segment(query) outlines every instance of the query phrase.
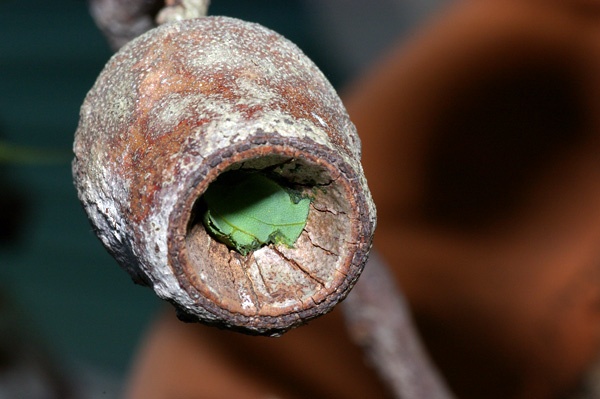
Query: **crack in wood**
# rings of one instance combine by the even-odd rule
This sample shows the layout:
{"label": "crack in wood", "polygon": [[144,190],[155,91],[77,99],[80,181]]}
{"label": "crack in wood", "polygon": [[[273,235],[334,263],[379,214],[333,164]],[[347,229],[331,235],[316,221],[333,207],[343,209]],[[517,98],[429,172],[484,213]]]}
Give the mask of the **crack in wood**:
{"label": "crack in wood", "polygon": [[254,300],[256,310],[256,314],[258,314],[262,308],[262,304],[256,292],[256,287],[255,289],[253,278],[248,273],[248,268],[246,268],[242,267],[242,268],[247,279],[249,284],[250,290]]}
{"label": "crack in wood", "polygon": [[272,291],[263,274],[262,266],[261,265],[256,258],[253,257],[254,262],[256,265],[258,272],[258,274],[268,295],[272,298],[273,294]]}
{"label": "crack in wood", "polygon": [[283,259],[290,264],[307,276],[311,280],[318,284],[322,289],[326,286],[325,282],[319,278],[313,275],[301,265],[293,259],[288,257],[275,247],[271,249]]}
{"label": "crack in wood", "polygon": [[257,309],[256,314],[258,314],[263,305],[259,299],[259,297],[256,292],[256,288],[252,277],[249,273],[249,266],[248,268],[249,259],[241,256],[237,253],[230,251],[230,259],[235,258],[239,264],[239,268],[241,268],[248,282],[249,286],[253,299],[254,304],[256,309]]}
{"label": "crack in wood", "polygon": [[347,213],[342,211],[336,211],[325,208],[318,208],[315,204],[311,202],[310,206],[316,211],[322,213],[327,213],[331,214],[335,216],[342,215],[347,215]]}
{"label": "crack in wood", "polygon": [[322,250],[328,254],[338,257],[340,256],[340,255],[332,250],[330,250],[314,242],[308,230],[304,229],[304,232],[306,232],[306,235],[311,245]]}

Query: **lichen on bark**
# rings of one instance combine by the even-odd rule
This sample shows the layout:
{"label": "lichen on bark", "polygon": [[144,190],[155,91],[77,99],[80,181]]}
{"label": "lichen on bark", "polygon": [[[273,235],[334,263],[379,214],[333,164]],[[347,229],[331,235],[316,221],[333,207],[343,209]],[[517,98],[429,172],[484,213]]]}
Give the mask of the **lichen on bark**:
{"label": "lichen on bark", "polygon": [[[251,333],[277,335],[331,310],[350,291],[366,262],[375,226],[375,210],[360,163],[360,140],[336,92],[316,66],[292,43],[262,26],[220,16],[165,24],[126,44],[108,63],[84,101],[75,141],[73,169],[78,193],[101,241],[137,282],[151,286],[157,295],[175,304],[187,318]],[[243,255],[209,235],[199,214],[207,188],[226,173],[235,171],[263,173],[311,200],[305,226],[292,247],[273,241]]]}

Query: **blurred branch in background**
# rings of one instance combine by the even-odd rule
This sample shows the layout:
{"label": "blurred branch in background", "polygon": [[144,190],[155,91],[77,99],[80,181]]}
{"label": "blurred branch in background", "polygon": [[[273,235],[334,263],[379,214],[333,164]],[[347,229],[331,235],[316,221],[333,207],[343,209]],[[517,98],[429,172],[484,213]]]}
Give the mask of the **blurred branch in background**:
{"label": "blurred branch in background", "polygon": [[452,395],[435,367],[428,357],[412,319],[409,308],[387,265],[376,253],[372,253],[366,268],[353,290],[342,306],[348,331],[354,342],[363,349],[368,360],[398,399],[452,399]]}

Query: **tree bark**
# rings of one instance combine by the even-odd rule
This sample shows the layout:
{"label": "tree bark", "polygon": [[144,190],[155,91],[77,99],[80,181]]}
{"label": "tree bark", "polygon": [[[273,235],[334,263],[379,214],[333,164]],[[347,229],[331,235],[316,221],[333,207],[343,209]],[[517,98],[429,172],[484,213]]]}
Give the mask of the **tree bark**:
{"label": "tree bark", "polygon": [[[102,242],[135,280],[153,287],[157,295],[175,304],[182,312],[182,317],[257,334],[276,335],[329,311],[348,294],[361,272],[370,249],[375,222],[375,210],[360,164],[360,140],[337,94],[320,71],[295,45],[262,26],[224,17],[209,17],[160,26],[123,47],[108,63],[84,101],[75,141],[74,174],[79,195]],[[209,236],[201,221],[203,192],[221,173],[236,170],[267,170],[311,200],[307,224],[293,248],[270,244],[244,256]]]}

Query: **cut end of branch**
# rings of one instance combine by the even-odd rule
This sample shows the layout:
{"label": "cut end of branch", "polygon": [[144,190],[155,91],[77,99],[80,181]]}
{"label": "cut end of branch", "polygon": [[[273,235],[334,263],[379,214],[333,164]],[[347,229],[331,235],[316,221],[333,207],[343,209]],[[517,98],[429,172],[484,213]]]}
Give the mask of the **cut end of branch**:
{"label": "cut end of branch", "polygon": [[358,248],[358,218],[351,188],[335,169],[318,159],[298,158],[296,151],[281,149],[274,154],[253,156],[252,152],[262,152],[257,150],[237,155],[244,160],[232,162],[224,168],[220,176],[237,173],[258,173],[267,174],[295,192],[301,198],[310,198],[305,224],[292,246],[282,242],[267,242],[248,252],[237,250],[230,237],[228,241],[214,235],[198,215],[207,211],[203,194],[210,186],[207,182],[197,187],[196,199],[191,209],[186,226],[184,256],[178,259],[186,278],[192,283],[186,288],[201,300],[202,306],[227,319],[230,325],[254,333],[278,333],[329,311],[343,297],[361,271],[353,263],[353,254]]}

